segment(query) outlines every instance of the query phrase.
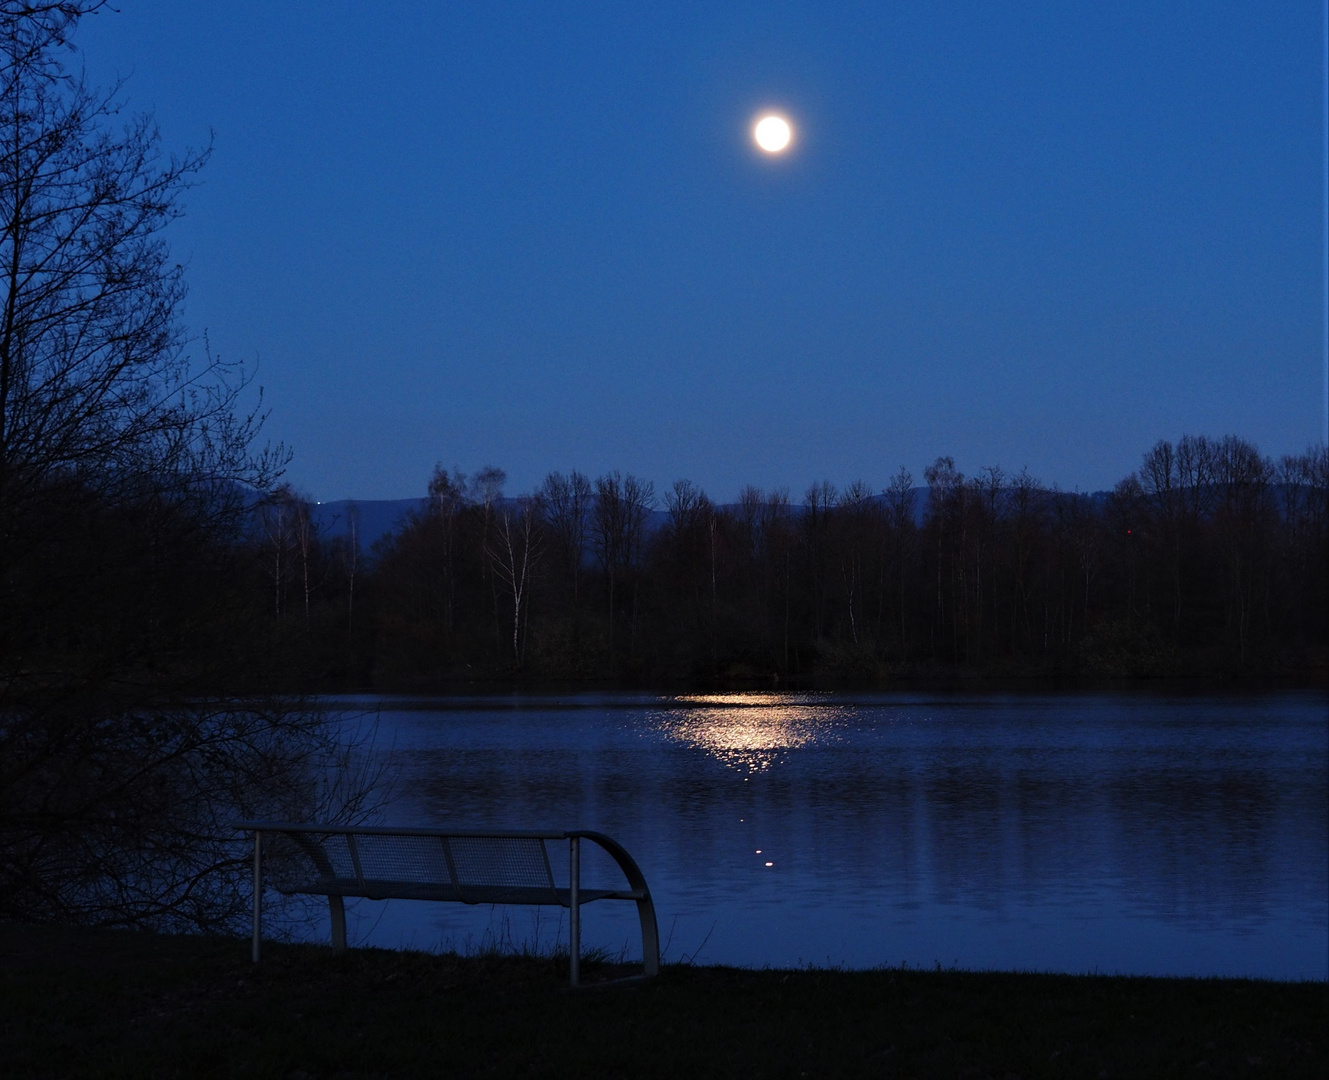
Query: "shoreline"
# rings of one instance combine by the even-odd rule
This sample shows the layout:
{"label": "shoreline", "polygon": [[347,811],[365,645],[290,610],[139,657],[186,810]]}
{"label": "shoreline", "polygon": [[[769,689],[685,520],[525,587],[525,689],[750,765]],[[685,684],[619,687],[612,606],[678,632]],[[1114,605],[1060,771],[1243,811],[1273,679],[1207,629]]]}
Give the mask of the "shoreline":
{"label": "shoreline", "polygon": [[1209,675],[1121,678],[1057,676],[969,675],[925,676],[855,680],[818,676],[700,680],[551,679],[544,677],[520,678],[478,675],[411,685],[323,687],[288,691],[292,695],[318,698],[355,697],[451,697],[511,694],[541,696],[615,692],[678,695],[717,693],[824,693],[847,694],[933,693],[1145,694],[1172,695],[1229,693],[1237,695],[1285,691],[1320,691],[1329,694],[1329,674],[1317,671],[1297,675],[1279,674],[1263,676],[1237,675],[1225,678]]}

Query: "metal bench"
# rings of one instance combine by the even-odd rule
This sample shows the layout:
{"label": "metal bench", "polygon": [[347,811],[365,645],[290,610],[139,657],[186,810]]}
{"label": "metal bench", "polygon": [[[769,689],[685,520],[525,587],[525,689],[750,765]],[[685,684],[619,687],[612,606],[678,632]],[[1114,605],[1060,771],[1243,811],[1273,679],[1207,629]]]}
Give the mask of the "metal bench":
{"label": "metal bench", "polygon": [[[628,852],[612,838],[597,832],[486,831],[482,832],[243,821],[234,826],[254,835],[253,962],[258,963],[260,953],[265,837],[281,838],[274,888],[285,894],[314,894],[328,897],[334,949],[346,949],[344,898],[437,900],[476,904],[548,905],[569,908],[570,985],[580,985],[581,905],[598,900],[628,900],[636,902],[641,927],[644,976],[655,976],[659,969],[658,929],[653,904],[644,876]],[[581,843],[584,839],[605,850],[623,872],[628,888],[585,888],[581,882]],[[547,848],[548,841],[568,842],[569,886],[556,886]]]}

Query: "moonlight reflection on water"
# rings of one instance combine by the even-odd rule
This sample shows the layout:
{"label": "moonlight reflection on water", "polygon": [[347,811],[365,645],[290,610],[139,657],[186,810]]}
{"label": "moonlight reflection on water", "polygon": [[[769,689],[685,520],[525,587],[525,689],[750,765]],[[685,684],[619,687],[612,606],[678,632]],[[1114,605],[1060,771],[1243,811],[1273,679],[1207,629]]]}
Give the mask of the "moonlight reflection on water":
{"label": "moonlight reflection on water", "polygon": [[730,768],[750,773],[768,771],[791,751],[814,744],[825,745],[838,740],[838,729],[852,718],[852,708],[824,703],[811,695],[772,694],[690,695],[672,699],[680,706],[651,714],[650,720],[663,737],[702,750]]}

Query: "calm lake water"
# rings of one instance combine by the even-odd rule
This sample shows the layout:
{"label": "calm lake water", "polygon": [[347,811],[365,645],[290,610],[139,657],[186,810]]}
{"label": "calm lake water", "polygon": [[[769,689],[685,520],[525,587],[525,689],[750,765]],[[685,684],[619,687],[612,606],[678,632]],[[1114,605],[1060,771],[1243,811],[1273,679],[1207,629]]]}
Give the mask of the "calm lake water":
{"label": "calm lake water", "polygon": [[[890,965],[1324,979],[1329,969],[1329,713],[1324,692],[1289,691],[1238,696],[1057,694],[596,694],[383,701],[379,736],[401,771],[386,823],[481,828],[593,828],[619,839],[641,864],[655,898],[667,959],[742,965]],[[388,946],[472,948],[495,939],[544,948],[566,940],[566,914],[557,909],[469,908],[462,905],[358,901],[352,910],[352,940]],[[633,907],[601,902],[586,909],[586,944],[640,955]]]}

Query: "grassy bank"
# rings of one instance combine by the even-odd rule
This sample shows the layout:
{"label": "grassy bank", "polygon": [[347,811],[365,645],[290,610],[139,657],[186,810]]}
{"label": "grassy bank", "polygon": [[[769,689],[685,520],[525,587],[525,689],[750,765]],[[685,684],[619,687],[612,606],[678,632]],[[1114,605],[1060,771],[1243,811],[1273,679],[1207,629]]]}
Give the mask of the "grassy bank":
{"label": "grassy bank", "polygon": [[[1329,986],[1233,980],[1154,979],[900,970],[866,972],[772,971],[672,967],[651,984],[569,993],[561,989],[566,965],[547,958],[439,956],[364,949],[338,956],[318,946],[268,946],[262,966],[253,968],[244,941],[0,925],[0,1070],[8,1077],[221,1077],[625,1076],[958,1077],[1324,1076],[1329,1068]],[[591,976],[613,974],[592,964]]]}

